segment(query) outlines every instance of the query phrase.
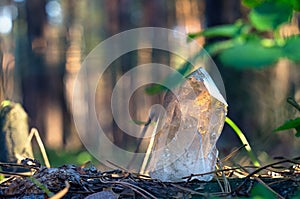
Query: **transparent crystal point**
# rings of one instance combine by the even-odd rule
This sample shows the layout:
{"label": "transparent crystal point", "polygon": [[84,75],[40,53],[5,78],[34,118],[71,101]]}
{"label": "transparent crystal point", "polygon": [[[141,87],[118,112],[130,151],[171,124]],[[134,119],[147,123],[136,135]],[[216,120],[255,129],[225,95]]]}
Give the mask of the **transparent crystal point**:
{"label": "transparent crystal point", "polygon": [[[224,123],[227,111],[227,104],[209,75],[203,68],[199,68],[188,76],[186,81],[171,91],[166,92],[163,104],[166,111],[164,115],[162,127],[158,131],[155,136],[150,159],[147,169],[151,177],[157,179],[164,181],[182,181],[182,177],[188,176],[192,174],[200,174],[210,172],[215,170],[216,161],[218,156],[218,151],[216,148],[216,143],[221,133]],[[213,174],[194,177],[200,180],[208,181],[212,179]]]}

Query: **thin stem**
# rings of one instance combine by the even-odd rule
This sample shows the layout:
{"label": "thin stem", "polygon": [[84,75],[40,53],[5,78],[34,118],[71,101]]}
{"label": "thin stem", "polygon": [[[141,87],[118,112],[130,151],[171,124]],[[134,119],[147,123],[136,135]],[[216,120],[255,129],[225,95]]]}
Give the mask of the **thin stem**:
{"label": "thin stem", "polygon": [[29,178],[35,185],[46,193],[48,197],[51,197],[55,194],[51,192],[45,185],[40,182],[35,178],[31,176],[29,176]]}
{"label": "thin stem", "polygon": [[288,103],[294,107],[299,111],[300,111],[300,106],[293,97],[288,97],[287,100]]}
{"label": "thin stem", "polygon": [[258,160],[254,154],[252,150],[250,145],[245,136],[236,124],[228,117],[226,117],[225,121],[234,131],[237,135],[241,141],[245,146],[245,148],[254,166],[260,167],[260,164]]}

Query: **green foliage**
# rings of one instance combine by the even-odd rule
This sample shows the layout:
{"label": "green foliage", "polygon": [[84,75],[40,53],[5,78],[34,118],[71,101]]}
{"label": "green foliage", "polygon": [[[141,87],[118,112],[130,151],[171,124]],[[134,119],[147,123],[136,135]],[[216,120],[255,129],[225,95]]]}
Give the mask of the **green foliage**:
{"label": "green foliage", "polygon": [[[192,39],[202,36],[206,38],[222,38],[222,40],[218,40],[205,45],[204,48],[209,54],[218,58],[223,65],[238,68],[236,69],[255,68],[260,68],[270,66],[275,63],[281,58],[287,58],[298,63],[300,60],[300,52],[297,47],[300,46],[300,35],[296,35],[285,38],[281,38],[278,33],[281,25],[286,23],[290,23],[293,12],[298,11],[300,7],[300,0],[242,0],[243,4],[251,9],[248,16],[248,22],[241,19],[232,24],[223,25],[212,27],[196,33],[189,34],[189,38]],[[160,85],[154,85],[146,88],[146,93],[153,94],[166,90],[166,88]],[[188,74],[192,67],[188,61],[177,71],[184,75]],[[165,82],[162,82],[162,85],[172,82],[175,78],[171,76],[166,78]],[[192,57],[192,59],[196,59],[204,55],[201,51]]]}
{"label": "green foliage", "polygon": [[267,47],[263,46],[261,42],[258,40],[251,40],[244,43],[240,43],[235,45],[229,49],[225,50],[219,54],[219,57],[222,61],[224,65],[226,65],[238,68],[248,66],[258,67],[262,67],[270,65],[275,63],[281,55],[281,50],[279,47],[275,46],[271,47]]}
{"label": "green foliage", "polygon": [[300,43],[300,36],[295,36],[293,37],[289,37],[286,41],[285,46],[283,48],[283,53],[285,53],[284,56],[285,56],[291,60],[296,61],[294,62],[299,62],[300,60],[300,53],[299,49]]}
{"label": "green foliage", "polygon": [[[300,117],[293,119],[287,121],[282,125],[275,129],[274,132],[285,130],[295,129],[296,131],[295,137],[296,135],[296,137],[300,137]],[[294,98],[290,97],[287,99],[288,103],[289,103],[299,111],[300,111],[300,105],[296,102]]]}
{"label": "green foliage", "polygon": [[294,10],[299,11],[300,11],[300,1],[298,0],[291,0],[291,4],[292,4]]}
{"label": "green foliage", "polygon": [[300,197],[300,188],[298,188],[298,190],[295,196],[292,197],[292,199],[299,199]]}
{"label": "green foliage", "polygon": [[263,0],[242,0],[242,4],[245,6],[252,8],[257,6],[261,4],[261,3],[265,1]]}
{"label": "green foliage", "polygon": [[[49,161],[51,162],[51,166],[54,167],[60,166],[66,164],[70,164],[81,165],[89,161],[91,161],[96,165],[100,163],[91,155],[91,154],[86,151],[60,151],[49,149],[47,149],[47,153],[49,157]],[[41,160],[43,159],[40,154],[41,153],[38,153],[34,154],[34,156],[37,160]]]}
{"label": "green foliage", "polygon": [[[145,92],[150,95],[156,94],[161,92],[166,91],[169,89],[175,88],[177,86],[186,79],[179,75],[180,74],[184,76],[184,77],[188,75],[191,70],[192,70],[193,66],[189,61],[188,61],[184,63],[177,72],[179,73],[175,73],[175,72],[167,76],[161,84],[155,84],[151,85],[145,89]],[[194,59],[195,59],[200,55],[198,54],[193,57],[191,58]],[[166,86],[163,86],[164,85]]]}
{"label": "green foliage", "polygon": [[264,1],[263,3],[259,4],[252,9],[249,15],[249,18],[251,22],[256,29],[261,31],[274,30],[276,29],[282,24],[290,21],[293,12],[293,8],[291,4],[289,2],[285,1],[274,0],[272,1]]}
{"label": "green foliage", "polygon": [[276,198],[276,195],[271,191],[261,184],[257,184],[252,188],[251,193],[251,198],[254,199],[261,199],[272,198]]}
{"label": "green foliage", "polygon": [[232,37],[237,36],[241,32],[244,27],[243,25],[244,25],[241,21],[237,21],[235,24],[223,25],[210,28],[205,30],[201,32],[189,34],[189,37],[192,39],[197,38],[195,37],[203,36],[207,38],[217,37],[221,36],[226,37]]}
{"label": "green foliage", "polygon": [[285,122],[285,123],[274,130],[275,131],[280,131],[284,130],[295,129],[296,131],[295,137],[296,135],[296,137],[300,137],[300,118],[298,117],[299,118],[289,120]]}
{"label": "green foliage", "polygon": [[298,48],[300,44],[300,35],[295,35],[284,38],[279,36],[279,30],[281,25],[290,23],[294,12],[300,11],[300,0],[242,0],[243,5],[249,7],[250,11],[248,15],[248,20],[243,20],[239,19],[236,23],[208,28],[202,32],[189,34],[189,37],[194,38],[201,36],[208,38],[222,38],[222,40],[218,40],[209,43],[204,46],[205,50],[211,55],[216,57],[225,66],[235,67],[239,69],[267,67],[277,62],[281,58],[287,58],[295,62],[300,62],[300,52]]}

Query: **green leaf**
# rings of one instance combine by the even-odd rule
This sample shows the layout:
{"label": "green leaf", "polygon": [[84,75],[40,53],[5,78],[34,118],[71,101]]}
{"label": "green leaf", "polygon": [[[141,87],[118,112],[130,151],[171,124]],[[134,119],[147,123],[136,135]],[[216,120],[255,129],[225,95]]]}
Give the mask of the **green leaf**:
{"label": "green leaf", "polygon": [[262,45],[261,41],[257,41],[256,40],[252,41],[248,41],[245,43],[239,43],[235,45],[231,48],[225,50],[220,53],[219,56],[220,61],[226,66],[229,66],[242,69],[247,68],[254,68],[265,67],[270,65],[276,62],[282,55],[281,50],[280,48],[276,46],[266,47]]}
{"label": "green leaf", "polygon": [[10,106],[12,104],[11,101],[7,100],[3,100],[0,105],[0,108],[5,108],[3,107]]}
{"label": "green leaf", "polygon": [[293,12],[293,8],[292,5],[287,1],[281,0],[275,0],[271,1],[266,1],[257,6],[252,9],[249,15],[250,20],[253,25],[254,25],[256,29],[263,31],[271,30],[275,30],[279,26],[282,24],[290,21]]}
{"label": "green leaf", "polygon": [[239,21],[238,23],[226,25],[222,25],[209,28],[197,33],[192,33],[188,35],[191,39],[193,39],[200,36],[203,36],[207,38],[218,37],[233,37],[237,35],[240,31],[243,24]]}
{"label": "green leaf", "polygon": [[252,8],[257,6],[266,0],[242,0],[242,4],[247,7]]}
{"label": "green leaf", "polygon": [[35,178],[32,176],[27,177],[39,188],[45,192],[50,199],[52,196],[54,196],[54,193],[53,193],[43,184]]}
{"label": "green leaf", "polygon": [[234,40],[230,40],[232,39],[229,40],[216,42],[214,43],[210,43],[205,45],[204,48],[208,53],[209,55],[214,56],[219,53],[229,48],[233,47],[235,43],[234,44]]}
{"label": "green leaf", "polygon": [[263,185],[259,183],[260,184],[257,184],[252,188],[251,193],[251,197],[254,198],[276,198],[275,194],[268,189]]}
{"label": "green leaf", "polygon": [[166,90],[166,88],[161,85],[157,84],[153,84],[155,85],[151,85],[145,88],[145,92],[150,95],[153,95],[161,92]]}
{"label": "green leaf", "polygon": [[300,43],[300,37],[298,34],[297,36],[293,36],[286,39],[286,43],[283,48],[283,50],[284,56],[293,61],[298,62],[300,61],[300,53],[299,49]]}
{"label": "green leaf", "polygon": [[[162,83],[160,84],[155,84],[145,89],[146,93],[151,95],[159,93],[166,90],[174,88],[182,83],[185,79],[184,77],[186,76],[185,73],[181,73],[182,74],[180,77],[178,73],[173,73],[166,77]],[[179,74],[180,72],[180,70],[178,70]]]}
{"label": "green leaf", "polygon": [[291,4],[292,4],[294,10],[299,11],[300,11],[300,1],[298,0],[291,0]]}
{"label": "green leaf", "polygon": [[299,118],[289,120],[285,122],[285,123],[274,130],[275,132],[278,131],[291,129],[295,128],[298,131],[300,131],[300,118],[298,117]]}

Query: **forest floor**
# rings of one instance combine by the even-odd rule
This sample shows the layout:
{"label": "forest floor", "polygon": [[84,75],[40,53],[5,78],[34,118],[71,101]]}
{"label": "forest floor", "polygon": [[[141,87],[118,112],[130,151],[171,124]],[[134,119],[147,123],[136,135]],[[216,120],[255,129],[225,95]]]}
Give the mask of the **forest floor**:
{"label": "forest floor", "polygon": [[[133,173],[122,170],[114,170],[102,172],[92,165],[88,164],[77,166],[70,164],[55,168],[48,168],[40,165],[40,163],[31,159],[25,159],[21,164],[1,163],[0,166],[6,171],[0,171],[5,177],[0,183],[0,198],[50,198],[54,199],[59,198],[88,198],[86,199],[99,198],[107,199],[114,198],[187,198],[236,197],[265,198],[294,198],[299,197],[300,171],[299,157],[294,159],[281,159],[274,163],[259,168],[255,167],[242,167],[236,168],[226,167],[214,172],[215,176],[213,180],[209,182],[203,182],[193,179],[196,175],[188,176],[184,182],[172,183],[174,182],[163,182]],[[13,167],[17,167],[32,172],[22,173],[13,172]]]}

